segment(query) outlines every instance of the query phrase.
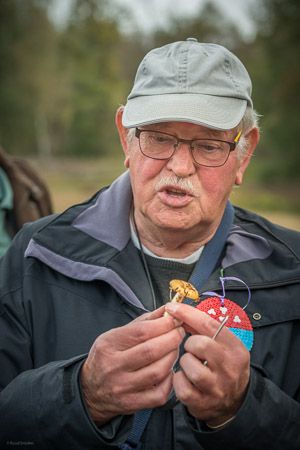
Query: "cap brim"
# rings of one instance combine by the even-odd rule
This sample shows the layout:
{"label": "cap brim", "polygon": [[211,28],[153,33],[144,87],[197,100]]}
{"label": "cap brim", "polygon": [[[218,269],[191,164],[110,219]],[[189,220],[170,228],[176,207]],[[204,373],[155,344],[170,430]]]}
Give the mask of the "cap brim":
{"label": "cap brim", "polygon": [[247,101],[243,99],[228,97],[222,97],[200,94],[165,94],[163,95],[142,96],[129,99],[125,107],[122,120],[123,125],[128,128],[146,125],[153,123],[175,121],[195,123],[206,127],[223,130],[227,130],[235,128],[239,123],[244,115],[247,105]]}

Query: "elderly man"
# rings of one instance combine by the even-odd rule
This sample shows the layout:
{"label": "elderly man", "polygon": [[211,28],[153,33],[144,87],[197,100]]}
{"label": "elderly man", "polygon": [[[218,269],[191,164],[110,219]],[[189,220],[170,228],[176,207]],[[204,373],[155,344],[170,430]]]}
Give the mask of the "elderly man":
{"label": "elderly man", "polygon": [[[244,66],[230,51],[218,45],[200,43],[192,38],[151,51],[142,61],[126,106],[118,110],[116,120],[128,170],[108,188],[103,189],[87,202],[74,206],[61,215],[43,219],[23,229],[1,262],[0,298],[1,362],[1,449],[19,441],[40,449],[210,449],[296,449],[300,449],[300,377],[299,373],[300,319],[300,240],[299,233],[279,227],[256,215],[240,208],[233,208],[228,199],[234,185],[240,185],[246,168],[259,139],[256,114],[251,101],[251,82]],[[200,302],[169,303],[169,282],[174,279],[191,282],[200,293]]]}

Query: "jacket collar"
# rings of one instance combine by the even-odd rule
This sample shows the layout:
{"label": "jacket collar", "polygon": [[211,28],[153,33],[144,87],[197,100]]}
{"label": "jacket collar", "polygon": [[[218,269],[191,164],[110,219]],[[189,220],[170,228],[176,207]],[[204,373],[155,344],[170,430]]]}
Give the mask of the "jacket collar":
{"label": "jacket collar", "polygon": [[105,190],[99,195],[94,204],[86,209],[74,219],[72,226],[97,240],[107,244],[120,251],[124,248],[128,241],[130,236],[130,228],[129,217],[132,201],[132,193],[129,174],[129,171],[127,171],[122,175],[111,185],[109,189]]}

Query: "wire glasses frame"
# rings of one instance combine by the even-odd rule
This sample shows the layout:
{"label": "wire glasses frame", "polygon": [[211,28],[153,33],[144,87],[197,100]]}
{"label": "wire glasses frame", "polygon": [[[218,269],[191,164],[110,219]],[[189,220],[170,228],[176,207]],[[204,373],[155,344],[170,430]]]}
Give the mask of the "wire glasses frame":
{"label": "wire glasses frame", "polygon": [[[216,139],[208,139],[200,138],[191,140],[178,138],[178,137],[171,134],[153,130],[142,130],[136,127],[135,134],[139,141],[139,147],[142,154],[149,158],[157,160],[166,160],[171,159],[175,152],[181,142],[189,145],[194,162],[199,165],[207,167],[221,167],[227,162],[230,153],[235,150],[242,134],[242,130],[239,130],[233,142]],[[198,162],[197,157],[198,156],[203,162]],[[215,162],[209,159],[215,158]]]}

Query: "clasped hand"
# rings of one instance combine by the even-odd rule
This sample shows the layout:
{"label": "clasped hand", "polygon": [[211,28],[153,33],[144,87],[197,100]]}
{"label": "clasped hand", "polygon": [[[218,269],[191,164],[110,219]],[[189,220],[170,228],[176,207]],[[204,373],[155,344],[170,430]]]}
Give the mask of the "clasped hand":
{"label": "clasped hand", "polygon": [[[99,427],[117,415],[128,415],[145,408],[154,408],[165,404],[173,387],[177,397],[188,409],[191,415],[214,426],[221,424],[235,415],[243,402],[249,381],[250,371],[248,350],[234,334],[224,327],[215,342],[211,338],[220,324],[206,314],[187,305],[179,305],[167,304],[168,317],[164,317],[165,307],[161,308],[151,313],[147,313],[125,326],[111,330],[99,336],[94,343],[81,371],[81,378],[84,396],[92,418]],[[187,330],[191,335],[185,342],[185,353],[180,360],[181,371],[174,374],[172,369],[178,357],[180,345]],[[203,365],[204,360],[208,361],[208,365]]]}

